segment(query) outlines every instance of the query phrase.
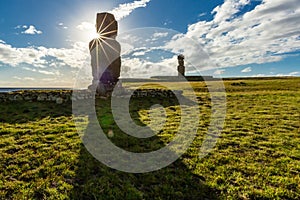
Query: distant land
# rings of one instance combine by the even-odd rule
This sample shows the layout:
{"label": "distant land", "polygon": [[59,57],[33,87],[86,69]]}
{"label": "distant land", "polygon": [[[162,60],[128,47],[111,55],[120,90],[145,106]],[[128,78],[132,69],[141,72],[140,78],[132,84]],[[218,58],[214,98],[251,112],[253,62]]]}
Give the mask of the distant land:
{"label": "distant land", "polygon": [[[232,77],[220,78],[216,78],[212,76],[185,76],[186,79],[181,79],[176,76],[154,76],[150,78],[121,78],[120,80],[125,83],[128,82],[173,82],[177,81],[179,82],[188,80],[189,81],[194,82],[201,81],[228,80],[268,80],[281,79],[300,78],[300,77],[294,76],[287,76],[277,77],[279,76],[271,77]],[[72,90],[75,88],[69,87],[0,87],[0,93],[15,92],[15,91],[28,90]]]}

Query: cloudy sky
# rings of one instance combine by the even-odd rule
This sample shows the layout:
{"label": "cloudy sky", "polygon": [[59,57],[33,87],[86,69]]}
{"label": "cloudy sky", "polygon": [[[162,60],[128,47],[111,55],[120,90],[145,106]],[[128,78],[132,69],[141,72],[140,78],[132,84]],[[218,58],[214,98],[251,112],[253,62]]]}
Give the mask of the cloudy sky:
{"label": "cloudy sky", "polygon": [[199,74],[227,77],[248,76],[300,76],[300,7],[299,0],[205,0],[118,0],[112,1],[104,0],[4,0],[0,2],[0,87],[72,87],[78,74],[85,70],[89,75],[90,65],[90,57],[88,49],[88,41],[95,37],[94,25],[96,13],[106,11],[113,13],[119,22],[119,35],[118,39],[122,47],[122,77],[145,77],[155,75],[168,75],[176,74],[176,55],[181,52],[185,55],[188,75]]}

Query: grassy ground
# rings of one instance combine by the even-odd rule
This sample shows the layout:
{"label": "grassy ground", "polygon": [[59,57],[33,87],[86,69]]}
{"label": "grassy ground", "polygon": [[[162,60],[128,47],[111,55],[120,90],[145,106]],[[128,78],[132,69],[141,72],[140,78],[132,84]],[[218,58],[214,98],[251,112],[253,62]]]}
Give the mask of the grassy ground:
{"label": "grassy ground", "polygon": [[[198,156],[202,140],[209,124],[211,105],[204,83],[192,83],[197,95],[201,112],[198,132],[193,144],[181,158],[171,165],[158,171],[144,174],[129,174],[111,169],[102,164],[92,157],[82,144],[72,120],[71,104],[40,103],[36,102],[0,103],[0,199],[300,199],[300,78],[291,79],[257,80],[225,80],[227,95],[227,112],[225,125],[221,136],[214,150],[202,160]],[[115,136],[110,139],[117,145],[132,152],[149,152],[160,148],[170,141],[176,132],[180,118],[180,110],[177,101],[161,100],[150,98],[132,100],[130,108],[132,116],[138,124],[149,124],[148,111],[151,105],[158,103],[162,104],[166,107],[167,121],[160,132],[155,137],[141,140],[128,136],[116,127],[109,108],[110,104],[108,100],[97,100],[96,105],[99,121],[105,132],[112,129]]]}

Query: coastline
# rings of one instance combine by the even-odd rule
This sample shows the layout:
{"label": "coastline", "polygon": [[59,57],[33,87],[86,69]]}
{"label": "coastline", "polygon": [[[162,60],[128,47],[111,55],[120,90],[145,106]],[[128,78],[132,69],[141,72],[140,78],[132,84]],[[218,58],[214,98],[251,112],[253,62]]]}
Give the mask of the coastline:
{"label": "coastline", "polygon": [[45,91],[49,91],[66,90],[73,90],[73,88],[44,88],[40,87],[42,88],[31,87],[33,88],[29,87],[23,87],[25,88],[19,87],[1,87],[0,89],[0,93],[18,92],[21,91],[38,91],[40,90]]}

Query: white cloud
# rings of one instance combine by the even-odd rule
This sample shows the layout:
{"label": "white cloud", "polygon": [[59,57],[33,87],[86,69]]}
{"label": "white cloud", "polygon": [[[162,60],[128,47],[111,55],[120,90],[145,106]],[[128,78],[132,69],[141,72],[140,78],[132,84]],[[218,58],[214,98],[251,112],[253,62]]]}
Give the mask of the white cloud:
{"label": "white cloud", "polygon": [[24,77],[23,80],[28,80],[32,81],[36,79],[35,78],[29,77]]}
{"label": "white cloud", "polygon": [[300,75],[300,72],[292,72],[288,74],[291,76],[295,76]]}
{"label": "white cloud", "polygon": [[84,31],[89,30],[87,31],[95,29],[95,25],[89,22],[81,22],[81,24],[80,24],[76,27],[80,30]]}
{"label": "white cloud", "polygon": [[252,68],[250,67],[248,67],[244,69],[240,72],[244,73],[248,73],[252,71]]}
{"label": "white cloud", "polygon": [[[147,5],[151,0],[137,0],[131,3],[120,4],[119,6],[109,11],[106,12],[111,13],[115,16],[116,21],[117,20],[120,20],[126,17],[132,13],[135,9],[143,7],[146,7]],[[93,39],[96,37],[98,37],[98,35],[95,31],[95,23],[90,21],[84,21],[75,27],[84,33],[81,34],[89,40]],[[59,23],[62,24],[58,26],[63,26],[63,23]],[[67,29],[67,27],[63,27],[66,29]]]}
{"label": "white cloud", "polygon": [[17,76],[13,76],[13,78],[18,80],[22,80],[22,78]]}
{"label": "white cloud", "polygon": [[168,59],[162,60],[164,61],[153,63],[155,62],[150,62],[146,60],[138,58],[130,58],[124,59],[122,60],[122,64],[121,77],[124,78],[149,78],[152,76],[159,76],[163,75],[168,76],[174,75],[173,76],[177,74],[177,68],[175,64],[176,64],[176,55],[174,58]]}
{"label": "white cloud", "polygon": [[271,75],[261,74],[258,74],[250,76],[253,77],[264,77],[273,76],[275,75]]}
{"label": "white cloud", "polygon": [[131,55],[134,56],[144,56],[146,53],[146,51],[141,51],[139,52],[135,52]]}
{"label": "white cloud", "polygon": [[38,70],[39,73],[47,75],[55,75],[55,73],[53,72],[48,71],[44,70]]}
{"label": "white cloud", "polygon": [[197,41],[190,38],[183,34],[178,34],[174,36],[173,37],[173,38],[162,47],[163,49],[168,50],[176,54],[184,54],[185,58],[186,62],[187,61],[200,70],[201,69],[215,68],[216,67],[214,63],[210,60],[208,55],[206,51],[204,49]]}
{"label": "white cloud", "polygon": [[143,7],[146,7],[150,0],[137,0],[131,3],[120,4],[118,7],[113,9],[114,10],[108,11],[111,13],[115,15],[116,20],[120,20],[126,17],[132,13],[135,9]]}
{"label": "white cloud", "polygon": [[25,24],[23,27],[23,28],[27,29],[21,33],[26,34],[32,34],[30,35],[38,34],[42,34],[42,31],[38,30],[32,25],[31,24],[28,28]]}
{"label": "white cloud", "polygon": [[[237,66],[256,63],[260,64],[263,63],[280,61],[286,57],[285,53],[293,52],[300,49],[300,5],[297,0],[265,0],[253,9],[245,13],[241,12],[244,7],[250,3],[250,0],[225,0],[223,4],[213,9],[214,17],[212,21],[200,21],[189,26],[186,34],[179,34],[175,36],[161,48],[177,54],[182,53],[186,56],[186,61],[201,69],[211,69]],[[242,70],[244,74],[252,71],[251,67]],[[221,69],[214,72],[217,74],[221,74],[225,72]],[[136,48],[126,48],[128,54]],[[139,52],[133,55],[140,54]]]}
{"label": "white cloud", "polygon": [[42,81],[49,82],[57,82],[58,81],[57,78],[43,78]]}
{"label": "white cloud", "polygon": [[205,12],[203,13],[201,13],[197,16],[200,17],[207,15],[207,13]]}
{"label": "white cloud", "polygon": [[58,76],[62,73],[59,72],[59,70],[51,70],[54,68],[50,68],[51,71],[48,71],[44,69],[40,69],[25,67],[21,68],[29,71],[36,72],[37,72],[41,74],[48,75],[53,75]]}
{"label": "white cloud", "polygon": [[168,19],[164,21],[163,24],[165,26],[166,26],[173,23],[171,20]]}
{"label": "white cloud", "polygon": [[189,26],[186,35],[194,39],[205,47],[211,58],[221,67],[225,67],[242,65],[254,63],[261,63],[281,61],[285,57],[284,53],[292,52],[300,49],[300,42],[299,38],[300,32],[300,5],[298,0],[265,0],[253,9],[243,14],[240,13],[241,9],[251,1],[248,0],[226,0],[223,4],[215,8],[212,13],[216,13],[212,21],[200,21]]}
{"label": "white cloud", "polygon": [[252,75],[252,77],[282,77],[295,76],[300,75],[300,72],[289,72],[291,73],[286,73],[270,74],[260,74]]}
{"label": "white cloud", "polygon": [[[186,35],[165,29],[147,28],[138,33],[131,33],[124,35],[120,35],[118,39],[123,49],[124,44],[126,44],[126,51],[124,51],[122,62],[122,71],[125,63],[126,63],[126,76],[123,73],[123,77],[138,77],[148,78],[152,76],[165,75],[176,75],[178,62],[177,57],[178,54],[184,53],[187,62],[185,64],[187,73],[192,74],[199,73],[199,71],[213,65],[210,61],[206,53],[196,41],[186,37]],[[154,35],[157,37],[157,41],[153,42]],[[141,56],[137,58],[133,56]],[[134,59],[134,63],[130,62]]]}
{"label": "white cloud", "polygon": [[28,63],[30,64],[41,65],[46,63],[42,60],[40,58],[44,56],[44,54],[36,49],[32,47],[22,48],[16,48],[11,46],[11,45],[4,43],[0,43],[0,62],[13,66],[16,66],[21,63]]}
{"label": "white cloud", "polygon": [[167,32],[157,32],[153,34],[153,37],[156,38],[164,37],[168,36],[169,33]]}
{"label": "white cloud", "polygon": [[223,21],[232,19],[234,15],[235,14],[239,12],[240,8],[250,3],[250,0],[225,0],[223,4],[213,9],[212,14],[215,14],[214,18],[214,22],[218,23]]}
{"label": "white cloud", "polygon": [[[55,62],[55,66],[69,66],[73,68],[79,68],[83,66],[89,66],[90,64],[89,58],[90,58],[88,47],[85,43],[77,42],[70,48],[47,48],[42,46],[36,47],[15,48],[8,44],[4,43],[0,43],[0,62],[11,66],[16,67],[20,65],[25,64],[38,68],[46,68],[50,66]],[[48,56],[54,57],[55,61],[51,61],[47,60]],[[24,69],[28,70],[29,68]]]}
{"label": "white cloud", "polygon": [[22,67],[22,69],[29,71],[36,72],[37,70],[33,68],[26,67]]}
{"label": "white cloud", "polygon": [[63,29],[68,29],[68,27],[63,24],[65,23],[60,22],[59,24],[58,22],[58,27],[59,27]]}
{"label": "white cloud", "polygon": [[227,71],[223,69],[219,69],[214,72],[215,75],[220,75],[225,73],[223,72]]}
{"label": "white cloud", "polygon": [[14,79],[27,81],[31,81],[35,80],[35,78],[29,77],[23,77],[13,76]]}
{"label": "white cloud", "polygon": [[[225,69],[215,69],[217,65],[211,65],[210,60],[216,62],[219,67],[235,66],[256,63],[261,63],[279,61],[285,57],[284,53],[292,52],[300,49],[300,42],[299,38],[300,32],[300,6],[297,0],[265,0],[254,9],[241,15],[239,11],[250,2],[246,0],[239,1],[233,0],[225,0],[224,4],[218,7],[213,10],[214,18],[212,21],[201,21],[189,26],[186,34],[179,34],[173,37],[171,41],[160,47],[155,47],[175,53],[182,53],[186,56],[186,61],[200,68],[213,68],[216,75],[224,74]],[[77,42],[70,48],[47,48],[42,46],[38,47],[15,48],[1,40],[0,43],[0,62],[16,67],[23,67],[23,69],[48,75],[58,75],[54,68],[59,71],[59,67],[64,66],[69,66],[75,69],[82,67],[90,68],[90,57],[88,48],[86,43]],[[122,60],[122,73],[123,77],[141,77],[157,75],[176,75],[176,69],[177,61],[176,56],[163,60],[164,61],[151,62],[137,58],[125,59]],[[141,7],[145,7],[150,0],[144,0],[126,4],[122,4],[113,10],[118,20],[128,15],[135,9]],[[122,44],[122,53],[128,54],[134,50],[136,55],[140,56],[156,48],[146,48],[140,47],[140,52],[136,52],[138,47],[132,45],[138,38],[134,36],[128,36],[126,43]],[[81,30],[94,29],[94,23],[83,22],[76,27]],[[169,35],[162,31],[152,35],[155,37],[164,37]],[[299,72],[292,72],[285,75],[299,75]],[[49,56],[53,57],[56,61],[50,61],[46,59]],[[259,74],[255,76],[270,76],[272,75]],[[24,67],[22,64],[30,65],[32,68]],[[253,69],[246,69],[241,71],[248,72]],[[59,26],[65,26],[62,22]],[[276,74],[275,77],[284,74]],[[21,77],[14,77],[17,79]]]}

